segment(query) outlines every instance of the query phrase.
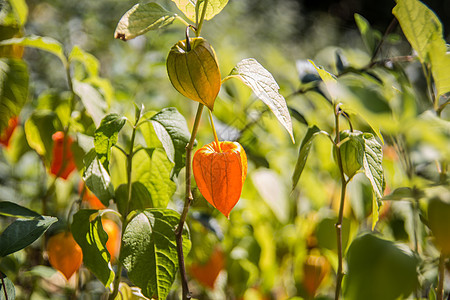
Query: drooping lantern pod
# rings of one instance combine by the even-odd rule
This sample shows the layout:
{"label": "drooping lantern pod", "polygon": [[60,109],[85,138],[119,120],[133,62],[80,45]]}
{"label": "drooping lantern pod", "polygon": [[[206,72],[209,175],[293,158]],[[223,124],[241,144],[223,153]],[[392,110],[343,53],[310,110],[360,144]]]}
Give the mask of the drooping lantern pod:
{"label": "drooping lantern pod", "polygon": [[186,39],[178,42],[172,47],[167,58],[166,65],[169,78],[176,90],[186,97],[194,101],[205,104],[212,112],[215,100],[219,92],[221,84],[221,76],[215,52],[211,45],[203,37],[190,38],[186,32]]}
{"label": "drooping lantern pod", "polygon": [[239,143],[225,141],[218,144],[213,142],[204,146],[196,151],[193,158],[193,173],[198,187],[201,193],[207,201],[228,218],[231,210],[236,204],[240,198],[242,189],[247,173],[247,158],[244,150]]}

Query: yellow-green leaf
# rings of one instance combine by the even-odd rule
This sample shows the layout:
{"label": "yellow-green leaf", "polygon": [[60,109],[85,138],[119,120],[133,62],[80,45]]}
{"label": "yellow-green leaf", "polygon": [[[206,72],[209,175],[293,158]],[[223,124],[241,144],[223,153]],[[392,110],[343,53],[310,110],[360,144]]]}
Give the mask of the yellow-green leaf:
{"label": "yellow-green leaf", "polygon": [[[200,15],[203,9],[204,0],[172,0],[177,6],[186,16],[188,18],[192,21],[196,21],[196,8]],[[229,0],[209,0],[206,10],[205,16],[205,20],[210,20],[222,10],[227,4]],[[198,19],[200,16],[198,14]]]}

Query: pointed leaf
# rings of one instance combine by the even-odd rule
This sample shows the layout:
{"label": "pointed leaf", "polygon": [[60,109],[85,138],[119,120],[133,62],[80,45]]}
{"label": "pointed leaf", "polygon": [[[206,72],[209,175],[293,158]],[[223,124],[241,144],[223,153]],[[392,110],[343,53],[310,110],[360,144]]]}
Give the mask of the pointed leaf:
{"label": "pointed leaf", "polygon": [[140,151],[134,156],[133,163],[133,182],[137,181],[143,184],[147,189],[151,195],[152,203],[154,207],[165,208],[169,202],[176,189],[176,185],[170,178],[170,174],[174,164],[168,160],[167,156],[162,149],[146,149]]}
{"label": "pointed leaf", "polygon": [[[172,174],[177,176],[179,172],[185,165],[185,158],[186,146],[189,142],[191,136],[184,117],[178,112],[176,108],[165,108],[151,118],[151,123],[158,139],[160,140],[169,160],[175,164]],[[149,144],[149,140],[147,130],[145,130],[144,139],[145,137],[148,147],[153,147]]]}
{"label": "pointed leaf", "polygon": [[428,60],[428,55],[431,47],[435,43],[443,44],[442,45],[445,52],[445,41],[438,41],[443,37],[442,25],[435,13],[428,8],[425,4],[417,0],[398,0],[396,5],[393,9],[393,13],[398,20],[403,32],[414,50],[417,52],[419,58],[422,63]]}
{"label": "pointed leaf", "polygon": [[112,113],[103,118],[100,125],[97,129],[94,134],[94,144],[98,159],[102,163],[106,170],[110,169],[109,168],[109,162],[111,155],[111,148],[117,143],[118,139],[118,134],[119,132],[125,124],[127,119],[126,118],[115,113]]}
{"label": "pointed leaf", "polygon": [[294,172],[292,178],[292,191],[296,186],[300,178],[300,177],[305,165],[314,139],[317,134],[320,133],[320,129],[316,126],[315,125],[311,127],[309,127],[307,132],[303,140],[299,150],[299,155],[296,164]]}
{"label": "pointed leaf", "polygon": [[293,135],[291,118],[284,97],[278,92],[279,87],[271,73],[268,71],[254,59],[245,59],[239,62],[231,72],[229,76],[239,78],[245,84],[251,88],[258,98],[262,100],[271,110],[279,121],[286,129],[289,133],[293,142],[295,143]]}
{"label": "pointed leaf", "polygon": [[57,221],[57,218],[53,217],[42,216],[34,219],[17,219],[12,223],[4,230],[0,236],[0,257],[4,257],[10,254],[20,250],[26,247],[32,243],[40,237],[51,225]]}
{"label": "pointed leaf", "polygon": [[107,171],[102,164],[98,158],[96,154],[94,148],[88,153],[85,155],[84,161],[86,168],[83,175],[83,179],[87,186],[97,197],[104,205],[109,206],[109,200],[114,197],[114,188],[112,184],[111,179]]}
{"label": "pointed leaf", "polygon": [[[178,224],[179,220],[179,214],[173,210],[165,209],[149,209],[140,212],[129,222],[123,237],[123,247],[121,251],[120,260],[124,265],[128,272],[130,280],[141,289],[145,297],[158,299],[165,299],[177,274],[178,264],[175,235],[174,231]],[[183,250],[185,257],[189,252],[191,245],[189,234],[186,226],[183,232]]]}
{"label": "pointed leaf", "polygon": [[19,38],[14,38],[6,40],[0,42],[0,46],[3,45],[15,45],[13,44],[29,47],[35,48],[52,53],[60,59],[64,66],[67,66],[67,61],[63,48],[62,44],[53,38],[47,37],[36,36],[32,35],[32,36],[23,37]]}
{"label": "pointed leaf", "polygon": [[357,25],[364,43],[370,54],[374,52],[376,45],[375,37],[370,25],[368,21],[362,16],[356,13],[354,15],[355,21]]}
{"label": "pointed leaf", "polygon": [[39,217],[41,216],[37,213],[25,207],[19,205],[15,203],[6,201],[1,201],[0,204],[0,215],[2,215],[12,217],[33,218]]}
{"label": "pointed leaf", "polygon": [[[200,18],[200,15],[203,9],[204,0],[172,0],[177,6],[186,16],[188,18],[192,21],[196,22],[196,11],[198,11],[198,18]],[[229,0],[209,0],[208,5],[206,9],[205,20],[210,20],[222,10],[227,4]]]}
{"label": "pointed leaf", "polygon": [[122,184],[116,189],[115,194],[115,199],[120,213],[125,214],[127,209],[129,211],[136,210],[143,210],[148,208],[152,208],[156,207],[153,203],[151,194],[145,186],[140,182],[137,181],[132,183],[132,191],[131,200],[128,204],[128,189],[126,184]]}
{"label": "pointed leaf", "polygon": [[73,79],[73,87],[74,91],[80,98],[86,110],[92,118],[97,128],[99,126],[102,119],[105,114],[107,107],[105,100],[97,90],[91,85],[87,83],[78,81]]}
{"label": "pointed leaf", "polygon": [[85,67],[87,72],[89,75],[94,77],[98,76],[99,71],[99,62],[97,58],[91,54],[86,52],[78,46],[74,46],[69,56],[69,62],[71,63],[75,61],[82,63]]}
{"label": "pointed leaf", "polygon": [[365,144],[363,163],[364,172],[366,176],[369,180],[375,193],[376,199],[380,199],[383,197],[384,185],[384,178],[382,164],[382,148],[381,146],[373,135],[369,133],[364,133],[363,137]]}
{"label": "pointed leaf", "polygon": [[103,230],[101,218],[98,214],[93,220],[91,220],[92,215],[98,213],[98,210],[83,210],[78,211],[73,217],[73,222],[71,226],[71,230],[74,238],[81,248],[83,253],[83,261],[85,266],[107,287],[113,282],[115,273],[112,269],[110,262],[111,258],[109,253],[106,247],[106,243],[108,239],[108,234]]}
{"label": "pointed leaf", "polygon": [[62,130],[62,125],[59,119],[55,113],[51,111],[47,110],[37,110],[29,117],[24,126],[26,138],[28,143],[30,147],[36,151],[39,155],[45,158],[45,162],[49,164],[51,160],[52,155],[53,143],[52,135],[57,131]]}
{"label": "pointed leaf", "polygon": [[121,39],[125,41],[132,39],[147,32],[147,31],[159,29],[169,25],[176,19],[176,14],[169,12],[158,4],[153,2],[144,4],[140,3],[135,5],[123,15],[116,28],[114,35],[115,39]]}
{"label": "pointed leaf", "polygon": [[0,117],[0,133],[8,126],[8,121],[10,118],[19,114],[27,99],[28,95],[28,86],[29,76],[26,64],[20,60],[0,58]]}

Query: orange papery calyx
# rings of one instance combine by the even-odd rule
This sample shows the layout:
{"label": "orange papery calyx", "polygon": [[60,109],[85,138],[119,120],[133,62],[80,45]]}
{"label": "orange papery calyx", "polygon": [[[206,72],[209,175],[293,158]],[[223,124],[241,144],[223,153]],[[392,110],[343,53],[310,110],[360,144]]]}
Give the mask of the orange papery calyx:
{"label": "orange papery calyx", "polygon": [[218,143],[213,142],[204,146],[195,152],[193,159],[193,173],[198,187],[201,193],[207,201],[228,218],[231,210],[236,204],[240,198],[242,189],[247,173],[247,158],[244,150],[240,144],[236,142],[223,141]]}

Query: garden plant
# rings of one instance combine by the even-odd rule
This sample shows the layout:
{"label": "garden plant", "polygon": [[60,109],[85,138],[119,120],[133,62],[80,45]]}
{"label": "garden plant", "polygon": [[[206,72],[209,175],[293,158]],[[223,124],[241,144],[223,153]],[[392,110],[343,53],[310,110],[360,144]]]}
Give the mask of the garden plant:
{"label": "garden plant", "polygon": [[[35,16],[56,13],[46,1],[5,0],[0,3],[0,299],[376,299],[447,299],[450,295],[450,193],[448,167],[450,155],[450,128],[448,107],[450,90],[450,53],[441,21],[431,9],[419,0],[397,0],[392,7],[392,20],[381,33],[360,14],[353,15],[358,47],[343,39],[314,56],[292,59],[274,50],[277,46],[257,42],[264,37],[231,30],[234,15],[247,1],[209,0],[173,0],[118,4],[112,0],[102,0],[102,17],[93,15],[90,20],[107,19],[107,5],[114,7],[108,29],[110,41],[97,35],[98,58],[85,49],[75,21],[68,22],[75,33],[61,43],[50,32],[37,35]],[[276,14],[275,36],[281,39],[283,22]],[[274,14],[284,5],[275,3],[265,9]],[[260,52],[270,54],[260,62]],[[51,4],[64,8],[64,1]],[[116,5],[125,9],[117,15]],[[102,75],[109,69],[115,76]]]}

